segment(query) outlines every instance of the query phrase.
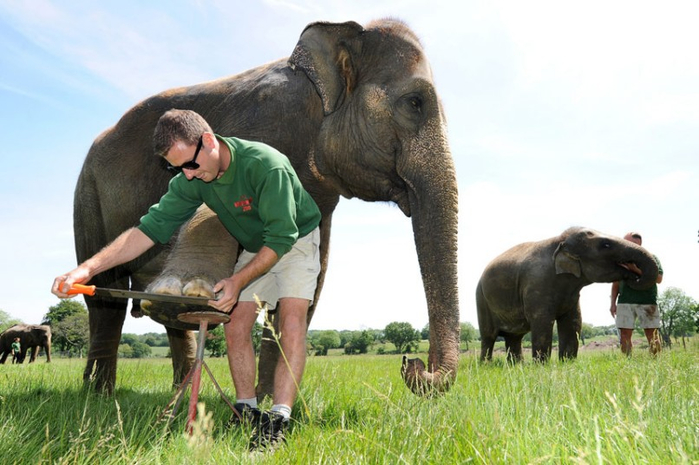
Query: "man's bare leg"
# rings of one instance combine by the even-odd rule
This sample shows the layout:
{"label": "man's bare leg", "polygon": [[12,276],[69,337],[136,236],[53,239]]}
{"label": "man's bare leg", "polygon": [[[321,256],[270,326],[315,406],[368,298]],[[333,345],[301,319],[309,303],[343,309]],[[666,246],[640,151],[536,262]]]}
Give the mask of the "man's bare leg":
{"label": "man's bare leg", "polygon": [[279,300],[279,325],[282,353],[275,369],[274,396],[274,404],[281,404],[292,407],[297,395],[302,376],[305,368],[306,358],[306,344],[307,314],[310,300],[297,298],[284,298]]}
{"label": "man's bare leg", "polygon": [[238,302],[230,315],[232,319],[224,327],[227,349],[227,356],[237,399],[249,399],[255,397],[256,363],[251,334],[253,325],[257,318],[257,304],[253,302]]}
{"label": "man's bare leg", "polygon": [[649,350],[652,355],[655,355],[661,351],[662,346],[660,337],[659,332],[657,328],[645,328],[644,331],[649,344]]}
{"label": "man's bare leg", "polygon": [[630,356],[632,351],[632,339],[633,329],[620,328],[620,339],[621,351],[628,356]]}

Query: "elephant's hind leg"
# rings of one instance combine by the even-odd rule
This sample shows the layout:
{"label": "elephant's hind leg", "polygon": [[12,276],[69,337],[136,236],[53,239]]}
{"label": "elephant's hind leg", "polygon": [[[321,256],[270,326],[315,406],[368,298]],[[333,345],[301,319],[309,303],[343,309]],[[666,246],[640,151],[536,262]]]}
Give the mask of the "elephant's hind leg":
{"label": "elephant's hind leg", "polygon": [[508,334],[504,335],[506,347],[507,355],[507,359],[509,363],[518,363],[522,361],[522,343],[523,335],[518,335]]}
{"label": "elephant's hind leg", "polygon": [[578,341],[581,329],[581,318],[577,315],[568,315],[557,320],[558,333],[559,337],[559,342],[558,346],[559,350],[559,359],[562,360],[575,359],[577,356],[579,345],[579,341]]}
{"label": "elephant's hind leg", "polygon": [[481,362],[486,361],[491,361],[492,359],[493,351],[495,342],[495,338],[492,338],[487,336],[481,335],[481,351],[480,360]]}

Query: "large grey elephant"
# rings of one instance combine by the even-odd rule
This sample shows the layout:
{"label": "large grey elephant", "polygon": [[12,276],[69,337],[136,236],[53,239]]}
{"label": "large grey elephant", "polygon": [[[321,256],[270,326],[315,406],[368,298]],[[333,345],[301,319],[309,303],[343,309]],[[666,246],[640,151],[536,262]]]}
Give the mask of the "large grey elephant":
{"label": "large grey elephant", "polygon": [[11,327],[4,331],[0,336],[0,352],[2,352],[0,359],[0,364],[4,364],[8,356],[12,350],[11,345],[16,337],[20,337],[21,350],[19,358],[19,363],[23,363],[27,353],[31,349],[29,364],[35,361],[40,349],[44,350],[47,358],[47,362],[51,362],[51,328],[47,325],[31,325],[19,324]]}
{"label": "large grey elephant", "polygon": [[496,338],[501,335],[505,340],[509,361],[522,360],[522,338],[527,332],[532,332],[532,353],[535,360],[546,361],[551,355],[553,324],[557,323],[559,342],[559,359],[576,358],[578,350],[578,339],[582,323],[579,295],[582,288],[592,283],[623,281],[633,288],[647,288],[656,282],[658,268],[653,256],[643,248],[629,241],[585,228],[576,227],[568,229],[558,236],[537,242],[524,243],[507,250],[487,265],[477,286],[476,299],[481,341],[481,360],[491,359]]}
{"label": "large grey elephant", "polygon": [[[158,118],[170,108],[191,109],[201,114],[217,133],[266,142],[288,156],[306,190],[313,196],[321,211],[321,269],[316,294],[317,305],[327,268],[332,216],[341,197],[394,202],[411,220],[427,300],[430,329],[429,366],[414,360],[405,363],[402,372],[405,381],[416,393],[444,392],[456,377],[459,337],[459,308],[457,292],[457,180],[447,138],[445,117],[434,84],[431,68],[418,37],[401,21],[389,19],[373,22],[365,28],[356,23],[312,23],[305,28],[290,57],[226,78],[189,87],[168,90],[139,103],[96,139],[86,158],[75,192],[74,221],[77,258],[82,262],[136,222],[166,190],[170,176],[163,160],[153,156],[151,137]],[[239,247],[206,208],[181,228],[178,238],[127,264],[96,276],[92,283],[100,286],[210,295],[212,284],[231,273]],[[127,301],[87,297],[90,325],[90,345],[84,379],[93,381],[96,389],[111,391],[115,384],[117,352]],[[174,383],[179,383],[194,361],[196,341],[189,330],[164,316],[168,313],[152,307],[143,310],[166,325],[173,355]],[[270,394],[277,345],[265,341],[260,361],[258,395]],[[309,323],[315,310],[315,304],[308,313]]]}

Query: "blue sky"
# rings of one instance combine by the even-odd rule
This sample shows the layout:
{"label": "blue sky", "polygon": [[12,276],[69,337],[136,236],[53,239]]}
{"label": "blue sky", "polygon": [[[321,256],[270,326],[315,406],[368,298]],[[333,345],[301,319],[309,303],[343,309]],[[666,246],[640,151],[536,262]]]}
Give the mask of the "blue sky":
{"label": "blue sky", "polygon": [[[72,194],[83,159],[94,138],[140,100],[163,90],[234,74],[289,55],[305,25],[316,20],[365,22],[390,15],[407,21],[423,41],[448,118],[449,136],[460,188],[459,276],[461,320],[477,325],[474,290],[483,268],[495,256],[517,243],[551,237],[570,226],[581,225],[619,236],[632,229],[643,233],[645,246],[660,257],[666,274],[660,291],[674,285],[699,300],[697,221],[699,183],[699,62],[695,59],[699,34],[695,22],[699,8],[694,2],[567,2],[547,1],[509,2],[461,1],[449,2],[399,1],[130,1],[0,0],[0,140],[5,175],[0,190],[4,215],[0,231],[1,281],[0,309],[28,323],[38,323],[51,305],[59,301],[48,291],[55,276],[75,267],[72,232]],[[342,200],[335,215],[329,273],[311,329],[382,328],[391,321],[407,321],[420,328],[428,321],[409,220],[394,206]],[[610,325],[608,284],[593,284],[582,291],[583,321],[597,325]],[[127,317],[124,332],[163,332],[163,327],[149,320]]]}

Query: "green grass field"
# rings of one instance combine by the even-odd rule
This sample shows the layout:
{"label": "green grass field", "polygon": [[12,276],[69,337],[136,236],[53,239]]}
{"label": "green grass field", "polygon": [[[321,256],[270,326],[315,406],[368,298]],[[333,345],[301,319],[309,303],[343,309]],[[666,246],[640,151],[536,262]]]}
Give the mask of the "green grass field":
{"label": "green grass field", "polygon": [[[699,417],[697,380],[699,376],[699,340],[695,337],[686,350],[678,346],[654,359],[639,348],[629,360],[613,349],[582,352],[576,362],[539,365],[530,361],[514,367],[505,364],[502,354],[485,366],[469,353],[461,358],[457,382],[445,396],[429,400],[416,397],[407,390],[399,376],[400,356],[390,355],[310,357],[300,398],[294,409],[294,422],[287,444],[271,455],[247,454],[248,431],[227,431],[222,427],[230,415],[207,376],[203,378],[200,399],[205,405],[192,437],[184,433],[186,404],[170,427],[157,420],[172,395],[170,359],[120,360],[116,392],[112,398],[83,391],[81,381],[84,360],[57,359],[48,365],[43,360],[31,365],[0,365],[0,457],[3,464],[136,464],[277,463],[353,464],[570,463],[580,464],[699,463]],[[206,359],[225,391],[233,396],[225,359]]]}

